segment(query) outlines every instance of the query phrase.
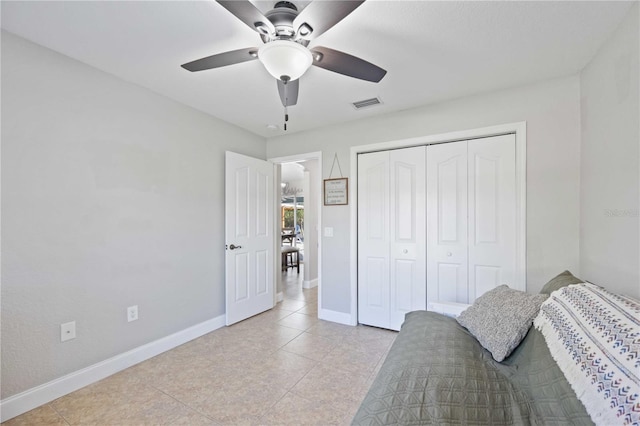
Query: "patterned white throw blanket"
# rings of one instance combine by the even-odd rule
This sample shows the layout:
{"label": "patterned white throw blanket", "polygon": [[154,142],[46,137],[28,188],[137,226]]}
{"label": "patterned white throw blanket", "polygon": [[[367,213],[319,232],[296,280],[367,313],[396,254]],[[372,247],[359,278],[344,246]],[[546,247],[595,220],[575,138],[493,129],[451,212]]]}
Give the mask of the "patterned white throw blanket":
{"label": "patterned white throw blanket", "polygon": [[552,355],[594,422],[603,425],[640,425],[640,301],[613,294],[597,286],[586,283],[565,287],[552,293],[548,300],[544,302],[534,322],[535,327],[543,334]]}

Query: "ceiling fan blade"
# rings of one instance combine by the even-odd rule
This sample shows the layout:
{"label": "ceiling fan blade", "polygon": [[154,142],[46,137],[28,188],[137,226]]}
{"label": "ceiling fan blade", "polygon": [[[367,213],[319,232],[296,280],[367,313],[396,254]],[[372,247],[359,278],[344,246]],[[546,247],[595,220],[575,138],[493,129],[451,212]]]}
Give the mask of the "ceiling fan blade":
{"label": "ceiling fan blade", "polygon": [[181,65],[185,69],[192,72],[201,71],[249,61],[257,59],[257,48],[246,48],[222,53],[203,58]]}
{"label": "ceiling fan blade", "polygon": [[297,103],[299,88],[299,78],[298,80],[290,81],[286,85],[286,95],[285,92],[285,85],[282,80],[277,80],[278,91],[283,105],[284,107],[296,105]]}
{"label": "ceiling fan blade", "polygon": [[314,57],[313,64],[314,65],[324,69],[348,76],[377,83],[385,76],[387,71],[375,65],[364,60],[340,51],[335,50],[324,47],[314,47],[311,51]]}
{"label": "ceiling fan blade", "polygon": [[[343,19],[364,2],[364,0],[340,1],[325,1],[317,0],[312,2],[303,9],[293,21],[293,26],[299,36],[305,39],[310,40],[320,35],[332,27]],[[306,34],[304,33],[310,31],[310,33]]]}
{"label": "ceiling fan blade", "polygon": [[216,0],[217,2],[244,23],[252,29],[263,35],[270,34],[275,34],[275,28],[271,22],[250,2],[247,0]]}

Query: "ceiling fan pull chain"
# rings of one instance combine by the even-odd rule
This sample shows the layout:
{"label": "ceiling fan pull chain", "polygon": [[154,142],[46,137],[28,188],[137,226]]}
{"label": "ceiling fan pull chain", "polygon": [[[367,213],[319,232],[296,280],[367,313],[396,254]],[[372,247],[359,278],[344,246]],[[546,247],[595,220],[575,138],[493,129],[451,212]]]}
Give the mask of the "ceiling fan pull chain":
{"label": "ceiling fan pull chain", "polygon": [[284,84],[284,96],[285,100],[284,111],[284,131],[287,131],[288,113],[288,107],[287,84],[289,80],[290,79],[282,77],[282,80]]}
{"label": "ceiling fan pull chain", "polygon": [[284,129],[286,132],[287,128],[287,123],[289,118],[288,115],[288,108],[286,105],[284,108]]}

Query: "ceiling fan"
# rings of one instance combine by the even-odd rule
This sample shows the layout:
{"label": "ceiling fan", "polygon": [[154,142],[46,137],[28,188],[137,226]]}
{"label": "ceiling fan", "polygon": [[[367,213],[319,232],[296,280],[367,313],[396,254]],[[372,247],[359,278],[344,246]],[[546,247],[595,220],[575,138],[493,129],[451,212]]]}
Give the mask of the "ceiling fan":
{"label": "ceiling fan", "polygon": [[348,76],[377,83],[385,76],[386,70],[364,60],[343,52],[324,47],[307,48],[311,41],[338,23],[364,2],[364,0],[338,1],[312,1],[300,13],[294,4],[288,1],[278,1],[272,10],[263,15],[249,0],[215,0],[224,8],[259,34],[264,44],[258,48],[250,47],[217,54],[196,60],[182,65],[188,71],[196,72],[259,59],[270,74],[276,78],[280,97],[285,108],[296,104],[299,90],[299,79],[311,65]]}

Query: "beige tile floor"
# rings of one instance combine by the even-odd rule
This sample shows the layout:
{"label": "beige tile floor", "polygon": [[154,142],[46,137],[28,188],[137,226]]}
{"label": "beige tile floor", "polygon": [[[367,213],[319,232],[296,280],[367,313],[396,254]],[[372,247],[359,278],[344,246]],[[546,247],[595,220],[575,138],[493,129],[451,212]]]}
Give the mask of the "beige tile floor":
{"label": "beige tile floor", "polygon": [[293,271],[283,273],[285,280],[284,299],[274,309],[229,327],[222,328],[8,421],[2,425],[136,425],[155,424],[198,425],[334,425],[349,424],[397,333],[364,326],[352,327],[317,319],[317,289],[301,289],[302,268],[299,275]]}

